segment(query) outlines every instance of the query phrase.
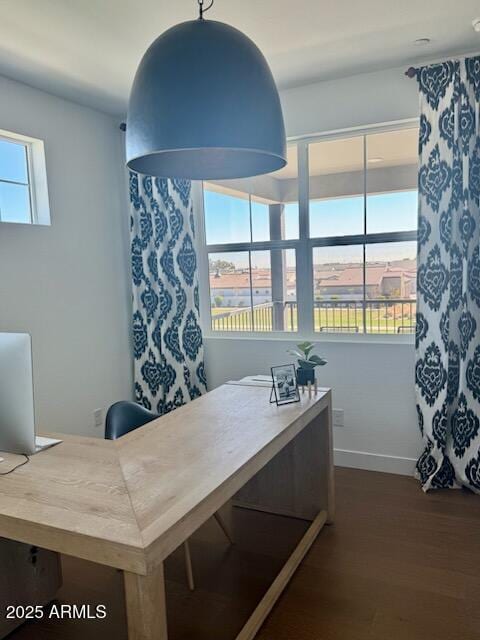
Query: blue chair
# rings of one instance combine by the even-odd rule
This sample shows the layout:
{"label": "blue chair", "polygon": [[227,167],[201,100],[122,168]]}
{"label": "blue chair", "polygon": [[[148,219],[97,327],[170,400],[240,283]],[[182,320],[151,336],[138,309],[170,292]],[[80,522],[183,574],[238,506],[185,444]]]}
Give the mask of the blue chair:
{"label": "blue chair", "polygon": [[[113,404],[109,409],[106,416],[105,431],[105,439],[115,440],[140,427],[160,417],[137,403],[128,401],[120,401]],[[192,592],[195,588],[189,543],[187,539],[184,543],[184,551],[188,586]],[[230,543],[233,543],[232,539],[226,526],[219,514],[215,512],[214,517]]]}
{"label": "blue chair", "polygon": [[109,409],[106,416],[105,431],[105,439],[115,440],[159,417],[159,416],[140,405],[134,402],[126,401],[121,401],[113,404]]}

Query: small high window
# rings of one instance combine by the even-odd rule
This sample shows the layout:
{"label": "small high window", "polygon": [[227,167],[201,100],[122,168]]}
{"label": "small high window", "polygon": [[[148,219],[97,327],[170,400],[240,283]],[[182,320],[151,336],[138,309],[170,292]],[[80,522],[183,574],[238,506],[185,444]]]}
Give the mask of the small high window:
{"label": "small high window", "polygon": [[44,149],[43,141],[10,132],[0,130],[0,222],[27,224],[50,224],[48,196]]}

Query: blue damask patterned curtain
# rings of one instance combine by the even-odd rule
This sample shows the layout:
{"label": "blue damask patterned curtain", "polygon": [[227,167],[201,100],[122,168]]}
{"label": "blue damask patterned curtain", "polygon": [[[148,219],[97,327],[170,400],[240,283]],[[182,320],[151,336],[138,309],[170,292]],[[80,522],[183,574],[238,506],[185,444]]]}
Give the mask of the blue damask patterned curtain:
{"label": "blue damask patterned curtain", "polygon": [[133,340],[135,393],[136,401],[159,414],[163,414],[197,397],[207,389],[204,367],[202,334],[199,322],[199,302],[196,253],[194,246],[195,231],[190,182],[183,180],[169,180],[144,176],[130,172],[130,192],[131,214],[130,223],[133,296]]}
{"label": "blue damask patterned curtain", "polygon": [[417,464],[417,470],[424,489],[466,486],[480,493],[480,256],[479,252],[480,224],[479,204],[480,194],[480,56],[460,61],[451,61],[422,68],[417,71],[421,106],[420,135],[418,273],[418,303],[416,341],[416,386],[419,423],[425,442],[425,449]]}

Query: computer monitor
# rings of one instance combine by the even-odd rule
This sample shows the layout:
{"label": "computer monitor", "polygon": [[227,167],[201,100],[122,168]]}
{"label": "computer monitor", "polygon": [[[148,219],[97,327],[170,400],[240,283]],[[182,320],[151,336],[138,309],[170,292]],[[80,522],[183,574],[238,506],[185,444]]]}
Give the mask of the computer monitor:
{"label": "computer monitor", "polygon": [[36,451],[35,434],[32,356],[31,339],[30,335],[22,333],[0,333],[0,451],[7,451],[12,453],[31,454]]}
{"label": "computer monitor", "polygon": [[33,377],[32,352],[31,338],[29,334],[19,333],[0,333],[0,451],[30,455],[60,443],[62,440],[36,436],[35,431]]}

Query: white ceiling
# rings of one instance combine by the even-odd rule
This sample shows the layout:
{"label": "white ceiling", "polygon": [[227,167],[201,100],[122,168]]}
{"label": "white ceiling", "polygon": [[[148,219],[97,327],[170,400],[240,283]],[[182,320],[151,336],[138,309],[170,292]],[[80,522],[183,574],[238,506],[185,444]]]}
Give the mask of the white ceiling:
{"label": "white ceiling", "polygon": [[[280,88],[296,86],[314,81],[399,65],[405,65],[480,50],[480,35],[472,31],[471,20],[480,16],[479,0],[217,0],[208,17],[229,23],[243,31],[255,41],[267,57]],[[142,55],[152,40],[164,30],[177,22],[197,17],[196,0],[0,0],[0,73],[73,100],[115,114],[124,114],[134,72]],[[426,47],[416,47],[413,40],[427,36],[433,41]]]}
{"label": "white ceiling", "polygon": [[[366,138],[366,148],[364,152],[364,136],[322,141],[311,143],[308,150],[309,192],[311,198],[339,197],[362,193],[363,188],[364,154],[366,150],[369,192],[381,193],[386,191],[416,188],[418,155],[418,127],[397,130],[368,134]],[[251,194],[255,200],[270,204],[277,202],[292,202],[298,199],[298,152],[296,143],[290,143],[288,147],[287,156],[288,164],[282,169],[272,173],[251,178],[232,180],[211,181],[207,183],[209,190],[246,199]]]}
{"label": "white ceiling", "polygon": [[[363,136],[315,142],[309,145],[309,176],[317,176],[362,171],[364,164],[364,151]],[[373,169],[417,164],[418,158],[418,127],[370,134],[366,138],[366,150],[368,166]],[[281,180],[296,179],[298,175],[298,159],[297,148],[296,144],[290,144],[287,151],[287,164],[284,168],[270,174],[270,176]]]}

